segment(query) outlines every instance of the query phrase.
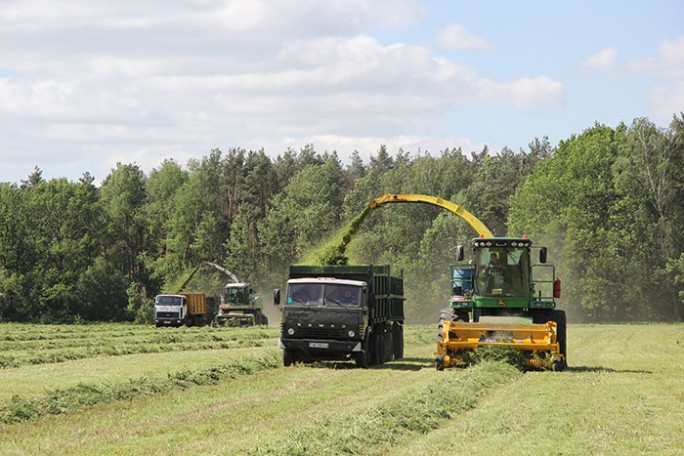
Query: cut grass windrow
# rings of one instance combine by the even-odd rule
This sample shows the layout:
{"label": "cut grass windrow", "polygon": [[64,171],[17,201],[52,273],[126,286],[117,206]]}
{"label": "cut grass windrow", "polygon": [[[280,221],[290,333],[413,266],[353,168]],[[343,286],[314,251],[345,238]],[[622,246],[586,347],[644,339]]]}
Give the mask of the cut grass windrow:
{"label": "cut grass windrow", "polygon": [[9,424],[38,419],[44,416],[76,412],[89,406],[121,400],[130,400],[143,395],[159,394],[196,385],[204,385],[215,384],[223,380],[235,378],[278,367],[281,361],[280,351],[275,349],[256,356],[247,356],[228,363],[201,370],[187,370],[168,374],[166,378],[156,378],[144,377],[117,384],[88,384],[82,383],[70,388],[53,390],[40,397],[26,399],[16,395],[0,406],[0,423]]}
{"label": "cut grass windrow", "polygon": [[158,344],[138,344],[130,345],[126,344],[109,346],[89,347],[81,349],[59,350],[53,350],[35,353],[23,356],[0,355],[0,368],[14,368],[29,365],[47,364],[64,362],[74,360],[91,358],[99,356],[118,356],[134,354],[202,350],[261,347],[266,345],[263,340],[242,340],[235,342],[213,342]]}
{"label": "cut grass windrow", "polygon": [[[98,331],[96,338],[91,331],[91,326],[78,327],[80,331],[72,330],[69,338],[56,337],[55,328],[43,324],[45,330],[44,339],[28,338],[19,338],[15,341],[0,341],[0,368],[16,368],[28,365],[47,364],[104,356],[116,356],[143,353],[156,353],[180,351],[257,347],[267,345],[277,337],[277,328],[238,328],[232,329],[203,327],[199,328],[168,328],[148,330],[128,331],[125,336],[114,327],[111,332]],[[0,325],[4,329],[14,329],[9,325]]]}
{"label": "cut grass windrow", "polygon": [[475,407],[480,397],[495,388],[523,375],[518,369],[506,363],[487,361],[464,371],[448,372],[433,382],[400,399],[371,408],[356,414],[329,416],[293,431],[287,439],[277,444],[268,444],[252,449],[251,455],[281,455],[362,454],[387,453],[388,448],[406,443],[418,435],[422,435],[438,428],[442,424]]}

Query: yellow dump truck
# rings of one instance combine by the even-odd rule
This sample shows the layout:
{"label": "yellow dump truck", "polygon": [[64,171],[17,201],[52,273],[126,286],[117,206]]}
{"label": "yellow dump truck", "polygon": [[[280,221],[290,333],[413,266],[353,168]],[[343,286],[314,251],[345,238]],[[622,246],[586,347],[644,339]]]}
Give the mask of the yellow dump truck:
{"label": "yellow dump truck", "polygon": [[212,321],[216,311],[216,302],[215,298],[205,296],[205,293],[188,293],[184,292],[176,294],[160,294],[155,297],[155,326],[179,326],[183,324],[190,326],[207,324]]}

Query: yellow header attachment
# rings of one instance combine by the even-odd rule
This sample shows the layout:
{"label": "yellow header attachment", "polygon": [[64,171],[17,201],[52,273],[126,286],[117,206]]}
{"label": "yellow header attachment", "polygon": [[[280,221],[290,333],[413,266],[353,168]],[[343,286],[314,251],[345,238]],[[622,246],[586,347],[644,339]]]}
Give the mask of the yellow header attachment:
{"label": "yellow header attachment", "polygon": [[389,203],[424,203],[429,204],[443,208],[462,218],[472,226],[480,237],[493,237],[491,231],[478,219],[461,206],[457,204],[439,197],[417,194],[392,194],[388,193],[371,201],[369,208],[374,209],[382,205]]}

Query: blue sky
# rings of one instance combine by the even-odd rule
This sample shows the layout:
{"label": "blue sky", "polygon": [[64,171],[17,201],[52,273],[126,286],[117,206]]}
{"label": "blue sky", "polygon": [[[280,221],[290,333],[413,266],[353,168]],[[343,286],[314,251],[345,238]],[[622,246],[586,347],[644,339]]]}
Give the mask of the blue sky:
{"label": "blue sky", "polygon": [[493,1],[485,2],[389,0],[165,0],[98,2],[82,0],[0,1],[0,182],[20,182],[38,166],[45,178],[66,177],[72,181],[89,171],[100,182],[118,162],[139,164],[147,173],[169,157],[184,165],[216,148],[264,149],[271,157],[312,143],[319,152],[336,150],[344,163],[355,149],[367,160],[384,143],[392,154],[399,150],[437,154],[447,148],[460,147],[467,153],[488,146],[493,154],[505,146],[518,151],[536,138],[547,136],[553,145],[598,123],[612,126],[645,116],[664,129],[684,105],[684,1],[662,0],[647,2],[605,1]]}

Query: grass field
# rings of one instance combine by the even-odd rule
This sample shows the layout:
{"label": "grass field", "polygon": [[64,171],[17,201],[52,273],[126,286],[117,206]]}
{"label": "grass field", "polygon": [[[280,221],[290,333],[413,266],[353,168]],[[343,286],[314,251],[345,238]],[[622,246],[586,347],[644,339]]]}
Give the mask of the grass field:
{"label": "grass field", "polygon": [[292,455],[345,454],[617,454],[684,454],[684,325],[570,325],[568,329],[569,369],[564,372],[523,372],[503,363],[485,363],[466,369],[435,370],[431,363],[436,329],[431,326],[407,326],[405,358],[363,371],[348,363],[323,363],[283,368],[277,344],[278,328],[156,328],[126,325],[51,326],[0,324],[0,454],[288,454]]}

